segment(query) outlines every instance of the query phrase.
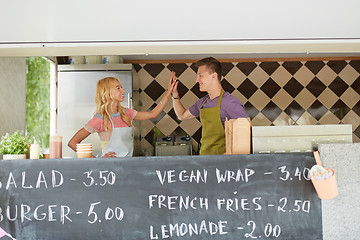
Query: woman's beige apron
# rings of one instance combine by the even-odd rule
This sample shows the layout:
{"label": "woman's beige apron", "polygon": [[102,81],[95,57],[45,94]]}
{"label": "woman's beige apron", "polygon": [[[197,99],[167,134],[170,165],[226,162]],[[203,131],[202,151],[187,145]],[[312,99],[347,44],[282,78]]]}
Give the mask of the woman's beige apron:
{"label": "woman's beige apron", "polygon": [[112,130],[110,140],[107,145],[102,152],[102,156],[109,152],[115,152],[117,157],[133,156],[133,128],[131,127],[125,127],[115,128],[112,119],[110,119],[112,126]]}

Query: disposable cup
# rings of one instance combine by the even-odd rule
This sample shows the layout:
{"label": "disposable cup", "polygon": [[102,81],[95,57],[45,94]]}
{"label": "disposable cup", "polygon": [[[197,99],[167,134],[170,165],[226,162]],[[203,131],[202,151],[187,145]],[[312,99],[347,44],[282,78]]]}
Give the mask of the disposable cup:
{"label": "disposable cup", "polygon": [[77,158],[90,158],[92,156],[92,152],[77,152]]}
{"label": "disposable cup", "polygon": [[89,146],[92,146],[92,143],[80,143],[75,145],[78,147]]}
{"label": "disposable cup", "polygon": [[90,148],[79,148],[81,149],[77,148],[76,151],[79,152],[90,152],[93,150]]}
{"label": "disposable cup", "polygon": [[336,180],[335,173],[333,169],[326,168],[326,170],[330,171],[333,173],[332,176],[326,179],[322,180],[314,180],[312,176],[310,177],[316,191],[320,199],[330,199],[335,198],[338,194],[338,190]]}
{"label": "disposable cup", "polygon": [[93,147],[89,147],[88,146],[84,147],[76,147],[77,150],[90,150],[91,152],[92,148]]}

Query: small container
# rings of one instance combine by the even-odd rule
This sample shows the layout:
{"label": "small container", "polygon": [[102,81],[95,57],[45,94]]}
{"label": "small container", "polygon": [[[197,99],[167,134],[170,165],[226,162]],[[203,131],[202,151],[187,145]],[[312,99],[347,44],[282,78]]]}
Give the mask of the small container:
{"label": "small container", "polygon": [[100,56],[85,56],[85,64],[101,64],[102,62],[102,57]]}
{"label": "small container", "polygon": [[92,156],[92,151],[89,151],[85,152],[77,152],[77,158],[91,158]]}
{"label": "small container", "polygon": [[50,157],[50,152],[49,148],[45,148],[47,149],[44,149],[43,154],[43,158],[45,159],[49,159]]}
{"label": "small container", "polygon": [[311,180],[317,193],[319,198],[322,199],[330,199],[334,198],[338,195],[338,191],[335,174],[334,170],[329,168],[326,168],[327,171],[332,172],[332,174],[329,178],[321,180],[315,180],[311,175],[310,178]]}
{"label": "small container", "polygon": [[114,55],[111,55],[107,56],[102,56],[102,63],[105,64],[118,64],[123,63],[123,58],[119,57],[121,56]]}
{"label": "small container", "polygon": [[62,158],[62,137],[56,134],[52,136],[50,136],[50,158]]}
{"label": "small container", "polygon": [[76,144],[76,153],[78,158],[88,158],[92,157],[92,143],[78,143],[80,144]]}
{"label": "small container", "polygon": [[70,56],[69,59],[69,64],[84,64],[85,62],[85,57],[83,56]]}
{"label": "small container", "polygon": [[40,157],[40,148],[39,144],[36,143],[36,139],[32,145],[31,143],[30,150],[30,159],[39,159]]}

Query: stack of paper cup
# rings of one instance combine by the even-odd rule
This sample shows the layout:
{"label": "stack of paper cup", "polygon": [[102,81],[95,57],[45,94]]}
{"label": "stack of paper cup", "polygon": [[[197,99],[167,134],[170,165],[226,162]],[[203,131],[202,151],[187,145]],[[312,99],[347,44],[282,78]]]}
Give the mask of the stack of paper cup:
{"label": "stack of paper cup", "polygon": [[90,158],[92,155],[92,144],[90,143],[78,143],[80,144],[76,144],[76,149],[77,157],[80,158]]}

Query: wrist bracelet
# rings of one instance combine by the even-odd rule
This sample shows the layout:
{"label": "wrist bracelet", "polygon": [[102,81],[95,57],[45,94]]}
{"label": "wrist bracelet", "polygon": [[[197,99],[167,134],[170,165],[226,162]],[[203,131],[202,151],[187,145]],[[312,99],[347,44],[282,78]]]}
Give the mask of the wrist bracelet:
{"label": "wrist bracelet", "polygon": [[179,99],[179,97],[173,97],[172,95],[172,99]]}

